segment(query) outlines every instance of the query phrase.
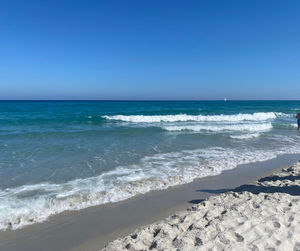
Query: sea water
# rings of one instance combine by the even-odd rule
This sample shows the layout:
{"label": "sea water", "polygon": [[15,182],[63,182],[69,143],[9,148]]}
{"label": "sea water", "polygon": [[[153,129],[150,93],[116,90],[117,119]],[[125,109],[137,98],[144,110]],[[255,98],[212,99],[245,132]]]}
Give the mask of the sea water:
{"label": "sea water", "polygon": [[151,191],[189,182],[196,178],[219,174],[224,170],[235,168],[237,165],[272,159],[281,154],[300,153],[300,136],[297,130],[295,115],[300,109],[300,101],[195,101],[183,102],[176,101],[149,102],[103,101],[17,102],[0,102],[0,230],[14,229],[45,220],[50,216],[68,210],[77,210],[91,206],[122,200]]}

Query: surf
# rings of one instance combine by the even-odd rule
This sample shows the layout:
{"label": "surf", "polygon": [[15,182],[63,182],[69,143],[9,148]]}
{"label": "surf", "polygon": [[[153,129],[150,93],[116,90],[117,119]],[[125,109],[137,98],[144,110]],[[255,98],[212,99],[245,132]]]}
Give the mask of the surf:
{"label": "surf", "polygon": [[246,114],[248,113],[243,113],[228,115],[221,114],[219,115],[190,115],[186,114],[168,115],[105,115],[101,117],[108,120],[113,120],[120,121],[138,123],[148,123],[171,122],[186,122],[190,121],[201,122],[227,122],[250,121],[262,121],[271,120],[277,118],[281,113],[276,114],[275,112],[257,112],[259,113]]}

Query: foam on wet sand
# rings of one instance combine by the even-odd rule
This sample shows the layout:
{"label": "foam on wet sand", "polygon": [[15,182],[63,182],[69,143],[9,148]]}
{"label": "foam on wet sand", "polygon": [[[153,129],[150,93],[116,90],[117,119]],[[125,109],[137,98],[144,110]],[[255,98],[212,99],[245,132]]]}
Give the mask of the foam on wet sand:
{"label": "foam on wet sand", "polygon": [[232,191],[213,196],[185,210],[172,215],[164,220],[158,222],[138,229],[130,235],[116,240],[107,245],[103,250],[211,250],[300,250],[300,161],[290,166],[282,169],[282,171],[263,178],[252,184],[240,186]]}

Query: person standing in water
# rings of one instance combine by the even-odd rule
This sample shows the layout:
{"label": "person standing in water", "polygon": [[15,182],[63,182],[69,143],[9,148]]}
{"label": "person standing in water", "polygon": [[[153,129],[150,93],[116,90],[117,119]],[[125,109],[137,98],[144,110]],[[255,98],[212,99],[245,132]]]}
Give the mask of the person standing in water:
{"label": "person standing in water", "polygon": [[300,129],[300,113],[299,111],[297,115],[296,115],[298,127],[298,132]]}

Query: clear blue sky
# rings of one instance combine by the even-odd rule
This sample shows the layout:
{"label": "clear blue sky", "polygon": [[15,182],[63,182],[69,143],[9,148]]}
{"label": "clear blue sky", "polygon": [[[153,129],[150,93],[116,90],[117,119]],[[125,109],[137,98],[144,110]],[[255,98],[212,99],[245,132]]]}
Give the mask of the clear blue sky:
{"label": "clear blue sky", "polygon": [[230,99],[300,99],[300,1],[252,0],[227,1],[223,0],[189,1],[139,0],[102,1],[98,0],[84,1],[46,1],[23,1],[5,0],[0,2],[0,99],[223,99],[225,96]]}

